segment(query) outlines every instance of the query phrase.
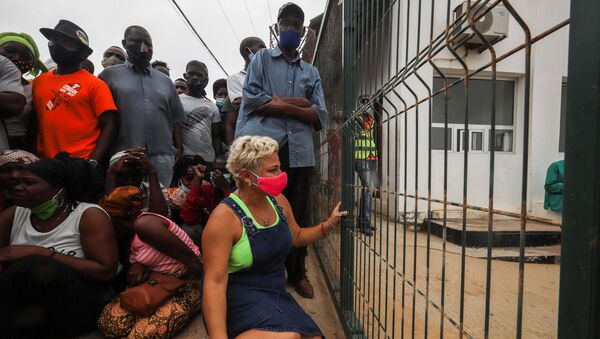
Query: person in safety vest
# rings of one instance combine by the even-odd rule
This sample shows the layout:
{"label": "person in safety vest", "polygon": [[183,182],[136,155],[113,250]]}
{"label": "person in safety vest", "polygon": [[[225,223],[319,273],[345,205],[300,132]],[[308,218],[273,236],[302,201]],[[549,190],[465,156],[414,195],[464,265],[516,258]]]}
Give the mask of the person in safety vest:
{"label": "person in safety vest", "polygon": [[[375,185],[378,157],[376,141],[376,120],[372,108],[368,108],[360,114],[356,120],[356,130],[354,142],[354,148],[355,170],[359,178],[361,190],[360,203],[360,212],[357,225],[362,233],[368,236],[372,235],[375,228],[370,222],[370,218],[372,194]],[[361,96],[360,103],[365,104],[369,101],[367,96]]]}

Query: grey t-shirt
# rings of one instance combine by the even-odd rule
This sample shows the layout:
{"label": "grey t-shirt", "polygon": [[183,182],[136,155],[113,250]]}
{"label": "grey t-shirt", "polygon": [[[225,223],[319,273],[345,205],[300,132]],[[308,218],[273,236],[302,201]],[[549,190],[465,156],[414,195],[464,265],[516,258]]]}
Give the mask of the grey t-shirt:
{"label": "grey t-shirt", "polygon": [[[5,57],[0,55],[0,92],[12,92],[24,95],[23,87],[21,81],[21,73],[11,60]],[[0,153],[9,148],[8,141],[4,124],[0,128]]]}
{"label": "grey t-shirt", "polygon": [[181,94],[180,99],[187,117],[181,125],[182,135],[183,155],[189,155],[198,154],[207,162],[213,162],[215,158],[215,153],[212,142],[212,125],[221,122],[220,115],[216,104],[206,98],[196,98],[185,94]]}

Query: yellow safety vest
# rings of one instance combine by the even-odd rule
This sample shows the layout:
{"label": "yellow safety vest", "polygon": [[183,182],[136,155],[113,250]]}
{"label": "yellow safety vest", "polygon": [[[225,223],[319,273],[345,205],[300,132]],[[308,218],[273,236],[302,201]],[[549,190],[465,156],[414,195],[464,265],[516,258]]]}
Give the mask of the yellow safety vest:
{"label": "yellow safety vest", "polygon": [[377,149],[373,133],[374,124],[373,118],[369,116],[370,119],[364,122],[364,130],[360,132],[355,136],[354,147],[354,155],[356,160],[377,160]]}

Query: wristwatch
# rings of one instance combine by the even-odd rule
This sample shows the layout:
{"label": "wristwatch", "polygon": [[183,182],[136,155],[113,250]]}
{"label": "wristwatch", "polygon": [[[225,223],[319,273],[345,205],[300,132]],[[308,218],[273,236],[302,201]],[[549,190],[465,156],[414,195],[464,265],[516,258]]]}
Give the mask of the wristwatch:
{"label": "wristwatch", "polygon": [[91,166],[92,164],[92,168],[93,166],[94,168],[98,166],[98,162],[94,159],[89,159],[88,161]]}

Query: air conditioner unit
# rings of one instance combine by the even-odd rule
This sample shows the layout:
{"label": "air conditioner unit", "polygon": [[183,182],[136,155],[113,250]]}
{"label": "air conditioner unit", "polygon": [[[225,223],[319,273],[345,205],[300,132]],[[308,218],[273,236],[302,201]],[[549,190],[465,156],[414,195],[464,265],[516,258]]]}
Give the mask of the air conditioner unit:
{"label": "air conditioner unit", "polygon": [[[490,44],[494,44],[502,40],[507,37],[508,31],[509,14],[505,6],[497,5],[489,11],[474,24],[476,28]],[[480,53],[487,48],[486,44],[482,40],[470,27],[465,30],[461,33],[462,29],[469,24],[468,20],[464,17],[460,20],[464,22],[460,25],[457,25],[454,30],[453,44],[455,47],[463,45],[467,48],[478,49]],[[467,12],[467,2],[465,1],[454,9],[454,18],[455,22],[462,14]],[[470,15],[473,17],[485,11],[488,7],[477,6],[471,9]]]}

